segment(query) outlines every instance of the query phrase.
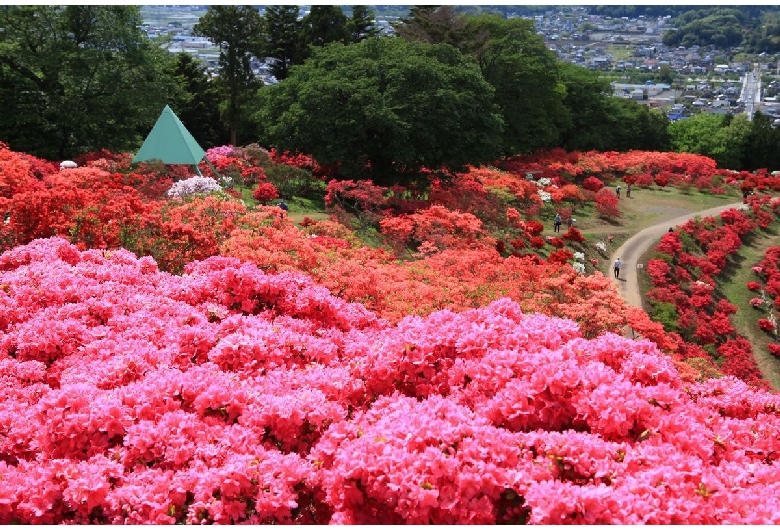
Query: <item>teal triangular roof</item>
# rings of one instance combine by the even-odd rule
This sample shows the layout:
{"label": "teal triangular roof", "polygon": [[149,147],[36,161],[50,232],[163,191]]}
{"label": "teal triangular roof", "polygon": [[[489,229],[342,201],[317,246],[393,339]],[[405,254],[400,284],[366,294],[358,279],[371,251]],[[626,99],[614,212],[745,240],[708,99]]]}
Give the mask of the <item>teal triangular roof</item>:
{"label": "teal triangular roof", "polygon": [[167,104],[157,121],[132,161],[134,163],[153,160],[160,160],[166,164],[177,164],[196,165],[205,157],[205,152]]}

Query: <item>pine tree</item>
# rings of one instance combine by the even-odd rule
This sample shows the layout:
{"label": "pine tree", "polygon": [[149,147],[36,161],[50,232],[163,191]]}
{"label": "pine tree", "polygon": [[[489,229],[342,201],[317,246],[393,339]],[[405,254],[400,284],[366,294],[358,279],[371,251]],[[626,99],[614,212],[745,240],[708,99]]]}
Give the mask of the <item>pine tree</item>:
{"label": "pine tree", "polygon": [[347,24],[347,29],[350,35],[350,42],[357,43],[369,38],[379,35],[379,30],[374,23],[374,12],[367,6],[361,5],[352,6],[352,15]]}
{"label": "pine tree", "polygon": [[306,45],[321,46],[334,42],[348,43],[349,39],[349,35],[347,29],[347,18],[340,7],[333,5],[312,5],[309,14],[304,17],[303,21],[304,41]]}
{"label": "pine tree", "polygon": [[207,37],[220,47],[219,71],[219,83],[226,88],[227,96],[226,106],[223,116],[230,130],[230,140],[232,145],[237,145],[237,132],[242,122],[243,108],[257,85],[257,80],[252,71],[250,63],[252,56],[261,56],[264,20],[255,6],[214,5],[209,7],[207,12],[193,28],[193,34]]}
{"label": "pine tree", "polygon": [[299,6],[293,5],[265,6],[264,16],[266,33],[264,52],[266,57],[272,58],[271,72],[278,81],[287,78],[289,68],[300,61],[301,54],[300,43],[300,36],[302,24],[299,18],[300,10]]}

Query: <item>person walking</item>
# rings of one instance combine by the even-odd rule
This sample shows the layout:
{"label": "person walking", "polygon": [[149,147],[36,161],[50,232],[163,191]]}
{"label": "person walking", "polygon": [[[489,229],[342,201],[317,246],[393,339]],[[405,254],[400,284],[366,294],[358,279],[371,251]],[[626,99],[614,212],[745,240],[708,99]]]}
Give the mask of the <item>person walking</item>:
{"label": "person walking", "polygon": [[615,190],[617,197],[620,198],[620,195],[621,187],[618,185]]}
{"label": "person walking", "polygon": [[570,216],[567,220],[567,227],[570,229],[573,225],[575,220],[571,217]]}
{"label": "person walking", "polygon": [[560,228],[562,223],[562,219],[560,215],[561,214],[556,214],[554,221],[554,232],[560,232]]}
{"label": "person walking", "polygon": [[631,191],[632,187],[630,183],[628,185],[627,183],[626,193],[626,197],[629,198],[630,198]]}
{"label": "person walking", "polygon": [[622,263],[619,257],[618,256],[614,263],[614,278],[619,279],[621,267],[622,267]]}

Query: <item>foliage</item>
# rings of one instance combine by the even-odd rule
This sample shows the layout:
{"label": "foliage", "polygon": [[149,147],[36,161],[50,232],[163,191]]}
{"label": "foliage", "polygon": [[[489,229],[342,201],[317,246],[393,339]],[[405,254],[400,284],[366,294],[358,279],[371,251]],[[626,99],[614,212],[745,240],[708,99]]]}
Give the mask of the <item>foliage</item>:
{"label": "foliage", "polygon": [[272,59],[270,66],[271,72],[277,80],[281,81],[287,78],[290,67],[302,61],[304,56],[300,40],[301,24],[299,20],[300,7],[296,5],[270,5],[264,7],[263,16],[265,31],[263,35],[263,56]]}
{"label": "foliage", "polygon": [[531,152],[556,146],[559,140],[559,131],[567,121],[566,111],[562,101],[563,86],[557,80],[557,60],[552,52],[548,50],[541,36],[537,34],[532,21],[520,18],[505,19],[500,16],[484,16],[477,17],[466,17],[466,31],[472,35],[489,35],[485,43],[466,43],[461,46],[471,46],[470,55],[474,56],[486,81],[493,87],[497,104],[504,122],[503,143],[503,155],[512,155]]}
{"label": "foliage", "polygon": [[[301,22],[301,35],[305,49],[311,46],[322,47],[332,43],[339,43],[346,44],[351,41],[347,26],[347,18],[340,6],[332,5],[311,5],[308,13],[304,16]],[[307,57],[310,54],[305,52]]]}
{"label": "foliage", "polygon": [[619,208],[619,200],[615,192],[609,189],[603,188],[595,194],[595,202],[596,208],[600,216],[609,219],[613,219],[621,215]]}
{"label": "foliage", "polygon": [[[373,39],[349,46],[335,44],[315,50],[311,59],[293,69],[285,82],[259,91],[260,107],[256,118],[263,126],[263,141],[279,150],[309,153],[323,165],[338,165],[340,175],[369,178],[378,184],[409,180],[424,167],[436,169],[442,166],[461,168],[468,163],[484,162],[497,157],[496,142],[501,126],[500,118],[493,110],[491,89],[467,60],[452,47],[409,43],[399,39]],[[418,127],[419,116],[426,116],[427,127]]]}
{"label": "foliage", "polygon": [[149,39],[139,28],[142,23],[139,6],[68,5],[64,6],[6,6],[0,7],[0,105],[0,138],[15,149],[51,159],[61,160],[103,148],[118,151],[135,150],[142,142],[138,132],[150,129],[168,99],[181,98],[180,88],[169,73],[171,59],[164,50],[161,41]]}
{"label": "foliage", "polygon": [[305,196],[309,194],[314,187],[314,181],[312,177],[311,171],[286,164],[275,164],[268,167],[265,171],[265,175],[268,183],[273,185],[279,192],[282,197]]}
{"label": "foliage", "polygon": [[713,158],[721,168],[740,169],[751,130],[751,124],[743,114],[732,119],[712,114],[702,113],[685,120],[679,120],[668,125],[673,149],[682,152],[698,153]]}
{"label": "foliage", "polygon": [[375,24],[375,13],[370,6],[360,5],[354,5],[350,7],[352,11],[350,18],[346,21],[346,27],[349,34],[350,42],[355,43],[361,42],[367,39],[379,36],[380,32],[379,28]]}
{"label": "foliage", "polygon": [[559,145],[569,150],[627,151],[632,149],[666,151],[670,145],[667,130],[669,122],[664,115],[634,101],[611,97],[611,87],[595,73],[583,67],[562,62],[559,67],[562,84],[566,87],[563,102],[567,109],[570,120],[568,126],[561,128],[561,139]]}
{"label": "foliage", "polygon": [[681,45],[687,48],[695,45],[700,46],[714,46],[721,49],[735,47],[741,45],[743,40],[743,27],[749,26],[747,18],[743,12],[738,9],[723,7],[721,8],[706,8],[696,11],[691,11],[681,14],[676,20],[677,29],[673,32],[666,32],[663,37],[663,43],[668,46],[676,47]]}
{"label": "foliage", "polygon": [[[1,356],[5,401],[0,421],[10,436],[2,439],[0,523],[205,524],[372,524],[559,523],[602,524],[762,524],[778,522],[770,500],[776,496],[775,457],[780,428],[778,397],[729,377],[698,383],[687,378],[651,342],[606,333],[587,340],[571,319],[524,313],[518,304],[505,298],[459,315],[445,310],[390,325],[358,305],[345,303],[298,274],[266,274],[253,265],[220,256],[189,265],[183,277],[160,273],[154,261],[122,251],[82,251],[54,237],[11,250],[0,256]],[[725,357],[743,344],[731,340],[720,349]]]}
{"label": "foliage", "polygon": [[202,16],[192,30],[193,34],[207,37],[220,48],[218,82],[226,95],[222,105],[222,116],[230,131],[230,145],[237,146],[238,132],[246,118],[247,97],[258,84],[250,65],[251,56],[260,56],[263,44],[262,37],[264,30],[263,20],[255,6],[212,5],[208,8],[206,14]]}
{"label": "foliage", "polygon": [[171,72],[181,83],[185,95],[181,102],[172,104],[172,108],[183,124],[201,146],[206,148],[227,143],[229,139],[228,130],[221,124],[219,109],[220,96],[217,85],[207,73],[205,64],[195,59],[188,53],[183,52],[176,55],[174,64]]}

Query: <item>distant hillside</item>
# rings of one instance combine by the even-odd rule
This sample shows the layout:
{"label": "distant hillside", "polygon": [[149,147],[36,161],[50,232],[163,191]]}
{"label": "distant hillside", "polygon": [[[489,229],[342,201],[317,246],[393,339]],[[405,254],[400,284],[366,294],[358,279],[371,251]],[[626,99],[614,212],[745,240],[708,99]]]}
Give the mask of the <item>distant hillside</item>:
{"label": "distant hillside", "polygon": [[728,6],[677,6],[673,5],[633,6],[610,5],[587,7],[589,13],[602,16],[635,18],[643,15],[649,17],[670,16],[676,30],[667,32],[663,38],[663,43],[668,46],[713,46],[723,49],[740,47],[749,53],[774,53],[780,51],[780,7],[774,5]]}

